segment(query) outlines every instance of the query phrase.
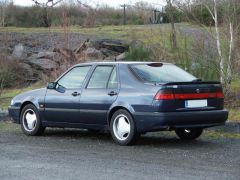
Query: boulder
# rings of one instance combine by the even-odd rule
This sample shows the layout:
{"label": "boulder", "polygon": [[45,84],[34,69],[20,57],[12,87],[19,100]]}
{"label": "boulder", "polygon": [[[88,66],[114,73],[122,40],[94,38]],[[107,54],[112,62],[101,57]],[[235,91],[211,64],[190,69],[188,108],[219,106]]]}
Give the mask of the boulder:
{"label": "boulder", "polygon": [[29,58],[28,56],[28,59],[41,59],[39,58],[53,59],[53,58],[56,53],[57,52],[44,51],[42,51],[36,54],[32,54]]}
{"label": "boulder", "polygon": [[104,48],[101,48],[100,50],[104,56],[109,57],[113,56],[117,56],[120,54],[118,52],[112,51],[108,49]]}
{"label": "boulder", "polygon": [[104,39],[100,39],[98,40],[97,40],[93,42],[91,42],[92,46],[93,46],[97,49],[99,49],[104,48],[118,53],[122,53],[128,50],[129,48],[129,47],[125,42],[120,40]]}
{"label": "boulder", "polygon": [[88,39],[84,41],[79,47],[74,50],[74,53],[78,54],[85,50],[89,47],[89,39]]}
{"label": "boulder", "polygon": [[49,72],[58,68],[58,64],[52,60],[44,58],[40,58],[42,59],[32,59],[28,60],[28,62],[27,63],[31,65],[31,66],[37,70],[42,70],[46,72]]}
{"label": "boulder", "polygon": [[29,64],[25,63],[19,63],[19,67],[24,70],[29,78],[33,77],[34,73],[32,68]]}
{"label": "boulder", "polygon": [[76,57],[73,51],[69,49],[65,48],[56,48],[52,51],[55,52],[59,53],[64,56],[67,61],[69,61],[74,62],[76,59]]}
{"label": "boulder", "polygon": [[94,48],[87,48],[86,50],[82,52],[82,55],[85,60],[91,60],[100,59],[104,59],[105,57],[100,50],[98,50]]}
{"label": "boulder", "polygon": [[121,61],[126,59],[126,53],[123,53],[121,54],[116,57],[116,61]]}
{"label": "boulder", "polygon": [[26,47],[23,46],[23,44],[16,44],[18,45],[14,46],[14,50],[13,51],[12,56],[17,59],[23,59],[27,58],[27,54]]}

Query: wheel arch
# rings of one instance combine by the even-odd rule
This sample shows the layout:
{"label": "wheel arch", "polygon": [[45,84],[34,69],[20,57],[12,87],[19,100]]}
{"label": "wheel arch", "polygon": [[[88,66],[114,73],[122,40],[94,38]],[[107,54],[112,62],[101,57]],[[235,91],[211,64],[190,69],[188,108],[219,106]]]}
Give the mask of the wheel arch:
{"label": "wheel arch", "polygon": [[132,114],[134,111],[132,107],[130,108],[126,106],[121,105],[117,105],[117,106],[112,107],[109,111],[107,115],[107,122],[109,127],[111,120],[112,117],[115,112],[121,109],[125,110],[130,113],[130,114],[133,118]]}
{"label": "wheel arch", "polygon": [[26,100],[28,101],[25,101],[21,104],[19,114],[19,118],[21,115],[22,109],[27,105],[31,104],[35,106],[37,108],[38,108],[35,103],[31,102],[33,101]]}

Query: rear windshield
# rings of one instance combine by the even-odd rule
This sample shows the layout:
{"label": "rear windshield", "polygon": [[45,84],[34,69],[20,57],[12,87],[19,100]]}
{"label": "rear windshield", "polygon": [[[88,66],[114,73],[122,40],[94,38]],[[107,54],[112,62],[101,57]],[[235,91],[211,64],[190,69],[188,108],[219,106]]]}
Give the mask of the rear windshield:
{"label": "rear windshield", "polygon": [[131,65],[132,70],[143,80],[149,82],[157,83],[176,82],[186,82],[196,80],[196,77],[195,77],[182,69],[172,64],[152,63],[150,64],[143,64]]}

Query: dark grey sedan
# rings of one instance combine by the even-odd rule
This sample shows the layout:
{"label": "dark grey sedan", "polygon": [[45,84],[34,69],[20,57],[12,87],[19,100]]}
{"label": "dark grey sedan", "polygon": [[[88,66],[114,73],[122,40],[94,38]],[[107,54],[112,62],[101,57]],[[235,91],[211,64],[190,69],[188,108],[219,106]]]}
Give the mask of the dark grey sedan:
{"label": "dark grey sedan", "polygon": [[127,145],[132,144],[136,141],[140,134],[152,131],[175,130],[176,134],[182,139],[191,140],[198,138],[202,133],[204,128],[226,124],[225,123],[228,117],[228,111],[224,109],[224,97],[221,84],[218,82],[203,82],[175,65],[167,63],[151,62],[93,62],[75,65],[54,82],[49,83],[47,88],[40,89],[24,93],[17,96],[13,99],[9,108],[9,113],[15,122],[20,124],[24,133],[28,135],[40,135],[46,127],[56,127],[81,128],[96,132],[103,130],[109,130],[114,141],[121,145]]}

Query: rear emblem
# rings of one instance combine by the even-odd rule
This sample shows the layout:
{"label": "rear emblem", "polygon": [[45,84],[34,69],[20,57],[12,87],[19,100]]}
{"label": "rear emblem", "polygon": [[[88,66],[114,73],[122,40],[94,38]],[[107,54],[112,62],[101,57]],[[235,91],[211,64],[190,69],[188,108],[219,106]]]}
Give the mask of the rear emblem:
{"label": "rear emblem", "polygon": [[198,89],[196,89],[196,93],[200,93],[200,90]]}

